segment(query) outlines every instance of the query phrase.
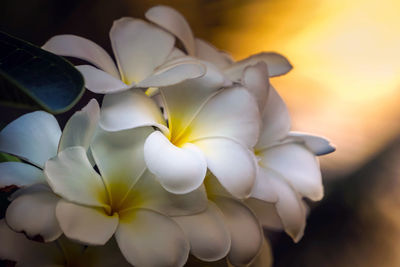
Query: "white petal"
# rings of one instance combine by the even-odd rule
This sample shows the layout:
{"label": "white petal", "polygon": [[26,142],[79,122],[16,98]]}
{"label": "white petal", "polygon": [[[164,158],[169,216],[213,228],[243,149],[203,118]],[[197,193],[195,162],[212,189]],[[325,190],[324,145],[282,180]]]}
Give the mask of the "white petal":
{"label": "white petal", "polygon": [[[271,267],[273,262],[273,258],[271,246],[266,238],[264,238],[264,241],[261,249],[259,253],[247,267]],[[230,264],[229,259],[228,261],[228,267],[234,267],[234,266]]]}
{"label": "white petal", "polygon": [[95,93],[102,94],[107,94],[114,93],[122,91],[127,90],[129,87],[119,79],[111,75],[106,72],[89,65],[81,65],[75,67],[80,71],[84,78],[85,83],[85,87],[89,90]]}
{"label": "white petal", "polygon": [[185,57],[186,55],[183,51],[175,47],[174,48],[169,55],[167,59],[168,60],[170,60],[178,58]]}
{"label": "white petal", "polygon": [[41,168],[42,168],[47,160],[57,154],[57,147],[61,135],[61,131],[57,121],[54,116],[46,112],[40,111],[36,111],[22,116],[12,122],[0,131],[0,151],[17,156],[32,163]]}
{"label": "white petal", "polygon": [[268,70],[267,66],[264,62],[260,62],[255,65],[249,66],[244,69],[242,80],[244,87],[249,90],[256,99],[261,114],[263,112],[268,96],[270,86],[268,76]]}
{"label": "white petal", "polygon": [[254,155],[245,147],[231,140],[224,138],[210,138],[208,139],[204,139],[194,142],[195,145],[201,149],[205,156],[207,161],[207,165],[210,170],[217,178],[224,188],[237,198],[246,198],[250,193],[256,177],[256,164]]}
{"label": "white petal", "polygon": [[231,243],[230,233],[224,223],[224,216],[218,208],[213,202],[209,202],[208,207],[204,212],[188,216],[174,217],[174,220],[178,223],[185,233],[190,242],[191,250],[191,254],[204,261],[215,261],[221,259],[226,256],[229,251]]}
{"label": "white petal", "polygon": [[290,185],[282,179],[277,179],[273,178],[272,182],[276,191],[278,192],[279,198],[278,202],[276,203],[276,207],[279,217],[280,217],[286,233],[291,236],[294,241],[297,242],[301,239],[303,235],[306,222],[306,210],[303,202],[300,197]]}
{"label": "white petal", "polygon": [[330,143],[330,141],[322,137],[305,133],[291,131],[288,135],[287,139],[292,140],[303,143],[307,148],[311,150],[314,154],[319,156],[331,153],[335,151],[335,147]]}
{"label": "white petal", "polygon": [[21,195],[11,202],[6,212],[6,219],[7,223],[14,231],[23,232],[29,237],[34,239],[38,238],[42,239],[46,242],[55,241],[62,233],[57,221],[55,214],[55,208],[59,199],[55,194],[46,190],[42,191],[29,193]]}
{"label": "white petal", "polygon": [[73,202],[86,205],[100,207],[107,207],[108,198],[106,192],[102,179],[92,167],[87,157],[85,149],[82,147],[69,147],[58,154],[58,156],[46,162],[45,170],[44,171],[47,177],[47,180],[53,191],[70,201]]}
{"label": "white petal", "polygon": [[172,8],[167,6],[160,5],[150,8],[145,14],[146,18],[150,21],[167,30],[176,36],[183,44],[185,48],[189,55],[195,55],[195,48],[194,37],[190,27],[188,23],[184,17],[179,12]]}
{"label": "white petal", "polygon": [[151,127],[141,127],[129,130],[114,132],[109,132],[98,130],[91,147],[93,155],[101,174],[110,196],[110,204],[114,207],[118,207],[124,199],[130,192],[133,186],[142,175],[146,169],[143,149],[144,143],[149,134],[154,131]]}
{"label": "white petal", "polygon": [[271,180],[270,176],[276,174],[269,169],[267,169],[262,167],[258,167],[255,182],[251,192],[251,197],[252,197],[263,200],[269,202],[276,202],[278,198],[277,194],[271,184]]}
{"label": "white petal", "polygon": [[320,200],[323,196],[323,188],[321,174],[318,161],[314,154],[302,145],[294,143],[289,143],[281,145],[275,146],[266,150],[259,154],[262,165],[278,173],[298,191],[302,195],[307,197],[315,201]]}
{"label": "white petal", "polygon": [[43,46],[43,49],[58,55],[74,57],[82,59],[87,61],[95,65],[101,69],[105,71],[116,78],[120,78],[119,77],[118,71],[112,59],[108,53],[102,48],[100,46],[89,40],[78,36],[72,35],[57,35],[48,40]]}
{"label": "white petal", "polygon": [[249,65],[253,65],[261,61],[266,63],[268,67],[270,77],[279,76],[285,74],[291,70],[292,66],[288,60],[283,56],[279,54],[271,52],[261,52],[263,53],[256,54],[235,63],[231,65],[225,69],[225,73],[234,81],[236,81],[240,79],[242,75],[243,70]]}
{"label": "white petal", "polygon": [[29,240],[23,234],[12,231],[7,225],[4,220],[0,220],[0,260],[9,260],[17,262],[17,266],[33,266],[37,267],[42,266],[50,266],[64,263],[64,259],[62,253],[55,243],[42,243]]}
{"label": "white petal", "polygon": [[150,267],[166,266],[176,267],[183,266],[187,259],[189,251],[189,245],[185,237],[183,232],[177,224],[171,219],[161,214],[148,210],[142,209],[138,209],[128,213],[121,215],[120,223],[117,230],[116,235],[117,242],[125,258],[133,265],[139,267]]}
{"label": "white petal", "polygon": [[255,100],[245,88],[231,88],[229,89],[224,89],[214,96],[206,103],[198,114],[193,120],[187,130],[186,136],[180,138],[186,139],[190,142],[203,138],[216,137],[225,137],[233,139],[250,148],[254,146],[258,138],[260,126],[260,116],[257,105]]}
{"label": "white petal", "polygon": [[216,66],[221,69],[225,68],[232,64],[233,62],[230,57],[225,54],[225,53],[220,51],[215,47],[211,44],[207,42],[204,40],[196,38],[195,40],[196,50],[196,56],[201,59],[212,63]]}
{"label": "white petal", "polygon": [[157,178],[164,188],[172,193],[179,194],[184,194],[193,191],[201,185],[204,179],[207,169],[207,164],[203,154],[196,146],[188,143],[181,147],[177,147],[170,142],[161,132],[157,131],[151,134],[147,139],[144,146],[144,155],[146,163],[150,171],[157,176]]}
{"label": "white petal", "polygon": [[133,267],[126,260],[123,256],[116,242],[115,238],[111,238],[105,245],[101,246],[90,246],[85,249],[82,257],[79,262],[87,264],[82,266],[108,267],[112,266],[123,267]]}
{"label": "white petal", "polygon": [[112,237],[116,230],[119,222],[118,214],[116,213],[109,215],[105,213],[104,209],[100,208],[96,208],[78,205],[61,199],[56,206],[56,215],[62,230],[67,237],[78,242],[90,245],[103,245]]}
{"label": "white petal", "polygon": [[113,49],[121,74],[122,80],[128,84],[139,82],[150,75],[154,69],[164,63],[174,46],[174,39],[172,35],[142,20],[125,17],[115,21],[110,31],[110,37]]}
{"label": "white petal", "polygon": [[160,66],[157,70],[148,77],[143,80],[136,85],[136,87],[144,88],[153,87],[160,87],[171,86],[182,82],[186,80],[200,77],[204,75],[206,71],[205,66],[199,62],[192,59],[184,60],[181,58],[172,62],[168,62],[164,65]]}
{"label": "white petal", "polygon": [[45,177],[44,179],[43,171],[31,165],[20,162],[2,162],[0,165],[0,189],[5,187],[14,185],[18,187],[23,187],[28,186],[34,184],[41,183],[45,182]]}
{"label": "white petal", "polygon": [[87,150],[92,140],[94,133],[97,128],[100,115],[100,109],[98,104],[96,100],[92,99],[82,110],[75,113],[68,121],[63,131],[60,141],[58,150],[61,151],[68,147],[77,146],[82,146]]}
{"label": "white petal", "polygon": [[232,241],[231,245],[231,249],[228,255],[229,261],[234,265],[249,264],[258,253],[262,245],[263,239],[263,233],[258,221],[252,212],[243,203],[233,199],[224,197],[215,197],[213,200],[224,214],[225,222],[230,232]]}
{"label": "white petal", "polygon": [[[282,222],[281,219],[278,214],[275,205],[275,203],[270,203],[254,198],[250,198],[245,200],[245,204],[252,210],[260,222],[262,226],[268,229],[277,230],[282,230],[283,228]],[[273,189],[275,189],[272,184]]]}
{"label": "white petal", "polygon": [[169,132],[162,114],[157,104],[140,90],[129,90],[120,93],[105,95],[102,103],[101,112],[100,125],[104,130],[111,131],[117,131],[139,127],[146,126],[155,126],[167,133]]}
{"label": "white petal", "polygon": [[168,216],[178,216],[189,215],[201,212],[205,210],[207,206],[207,195],[204,186],[200,186],[198,189],[186,194],[174,194],[166,191],[156,179],[154,175],[147,170],[135,185],[130,191],[124,202],[124,205],[119,208],[121,209],[143,208],[153,210]]}
{"label": "white petal", "polygon": [[270,86],[268,98],[263,111],[262,118],[262,126],[258,142],[255,147],[256,150],[260,150],[276,143],[282,139],[286,137],[290,129],[290,119],[288,110],[285,103],[274,88]]}

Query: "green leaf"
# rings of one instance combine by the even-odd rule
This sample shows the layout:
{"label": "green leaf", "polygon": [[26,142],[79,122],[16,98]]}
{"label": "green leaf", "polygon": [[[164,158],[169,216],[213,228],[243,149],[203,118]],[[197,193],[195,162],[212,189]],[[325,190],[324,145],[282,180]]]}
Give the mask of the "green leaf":
{"label": "green leaf", "polygon": [[44,109],[49,112],[55,114],[64,112],[71,108],[80,98],[84,91],[84,81],[82,76],[76,68],[66,60],[59,56],[53,54],[40,48],[2,32],[0,32],[0,102],[1,104],[32,109]]}
{"label": "green leaf", "polygon": [[4,162],[15,161],[20,162],[20,161],[17,157],[4,153],[0,152],[0,162]]}

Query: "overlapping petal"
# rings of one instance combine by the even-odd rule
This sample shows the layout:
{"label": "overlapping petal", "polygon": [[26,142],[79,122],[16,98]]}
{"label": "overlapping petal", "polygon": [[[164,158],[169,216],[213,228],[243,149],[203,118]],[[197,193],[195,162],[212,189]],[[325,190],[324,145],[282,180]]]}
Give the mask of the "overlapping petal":
{"label": "overlapping petal", "polygon": [[331,153],[335,151],[335,147],[330,143],[330,141],[322,137],[306,133],[291,131],[288,135],[287,140],[292,140],[303,143],[306,147],[312,151],[315,155],[319,156]]}
{"label": "overlapping petal", "polygon": [[20,162],[2,162],[0,165],[0,189],[5,187],[14,185],[18,187],[25,187],[34,184],[46,182],[44,175],[42,170],[29,164],[24,163]]}
{"label": "overlapping petal", "polygon": [[276,202],[278,199],[278,192],[276,192],[274,188],[271,184],[271,176],[275,176],[275,172],[270,169],[267,168],[259,167],[257,171],[256,180],[255,178],[253,189],[252,187],[251,195],[252,197],[263,200],[269,202]]}
{"label": "overlapping petal", "polygon": [[196,55],[198,58],[212,63],[219,68],[222,69],[226,68],[234,62],[232,58],[228,55],[225,53],[220,51],[215,47],[211,44],[201,39],[196,38],[195,40],[196,50]]}
{"label": "overlapping petal", "polygon": [[260,62],[254,65],[246,67],[243,72],[242,82],[245,87],[251,92],[257,101],[260,113],[263,113],[264,108],[265,108],[269,93],[270,86],[268,76],[268,70],[267,66],[264,62]]}
{"label": "overlapping petal", "polygon": [[[278,230],[282,230],[283,228],[282,222],[281,219],[278,214],[277,210],[275,206],[275,203],[271,203],[260,200],[256,198],[250,198],[245,200],[245,204],[252,210],[257,217],[263,227],[265,227],[269,229]],[[272,191],[276,188],[271,188]],[[273,187],[272,184],[271,187]]]}

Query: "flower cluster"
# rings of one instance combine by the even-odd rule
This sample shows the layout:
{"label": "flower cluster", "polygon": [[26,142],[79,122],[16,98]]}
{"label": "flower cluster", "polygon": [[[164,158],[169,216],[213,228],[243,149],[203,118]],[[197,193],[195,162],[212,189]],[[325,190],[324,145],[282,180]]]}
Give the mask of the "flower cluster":
{"label": "flower cluster", "polygon": [[5,219],[0,222],[0,258],[14,261],[23,266],[184,266],[189,254],[203,261],[215,261],[226,257],[232,266],[267,266],[269,249],[261,228],[284,229],[296,242],[302,237],[305,225],[306,207],[303,199],[320,200],[324,194],[317,156],[332,152],[333,148],[326,139],[312,135],[291,131],[288,110],[277,92],[270,84],[269,78],[287,73],[292,65],[282,56],[275,53],[261,53],[237,62],[205,41],[195,38],[186,20],[173,8],[157,5],[146,12],[147,21],[125,17],[114,22],[109,35],[117,64],[107,52],[89,40],[71,35],[61,35],[51,38],[42,48],[59,55],[80,58],[92,64],[76,66],[84,77],[87,90],[104,95],[101,107],[94,99],[71,117],[62,132],[54,116],[42,111],[27,114],[10,123],[0,133],[0,150],[18,157],[24,161],[0,163],[0,188],[14,186],[20,188],[11,196]]}

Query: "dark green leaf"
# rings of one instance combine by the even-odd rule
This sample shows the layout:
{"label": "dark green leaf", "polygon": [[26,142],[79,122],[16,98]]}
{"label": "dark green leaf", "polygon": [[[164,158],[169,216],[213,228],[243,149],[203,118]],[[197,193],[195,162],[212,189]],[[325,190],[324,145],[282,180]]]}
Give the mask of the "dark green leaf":
{"label": "dark green leaf", "polygon": [[67,61],[61,57],[53,54],[31,44],[4,33],[0,31],[0,103],[8,105],[33,109],[44,109],[49,112],[54,113],[59,113],[67,111],[77,102],[84,92],[84,83],[82,75]]}

